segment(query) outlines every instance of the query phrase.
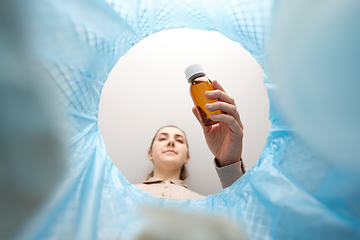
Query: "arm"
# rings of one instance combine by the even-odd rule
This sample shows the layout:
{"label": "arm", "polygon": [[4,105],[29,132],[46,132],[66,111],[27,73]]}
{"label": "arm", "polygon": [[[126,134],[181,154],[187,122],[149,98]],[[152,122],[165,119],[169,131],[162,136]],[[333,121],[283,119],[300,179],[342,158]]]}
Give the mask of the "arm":
{"label": "arm", "polygon": [[229,165],[222,167],[221,168],[218,164],[217,159],[214,159],[215,169],[218,175],[223,189],[230,186],[246,172],[245,167],[242,160],[239,161]]}
{"label": "arm", "polygon": [[215,79],[212,84],[214,89],[213,91],[206,91],[205,96],[210,99],[218,99],[216,103],[208,104],[205,106],[207,110],[212,111],[221,110],[222,114],[212,115],[209,116],[212,120],[220,122],[211,126],[203,126],[194,106],[192,110],[203,129],[204,134],[208,147],[215,157],[216,161],[217,171],[222,182],[222,176],[227,176],[226,178],[232,180],[223,180],[227,183],[222,185],[226,187],[230,185],[240,177],[244,173],[241,170],[242,163],[241,159],[242,153],[243,125],[240,119],[240,116],[237,110],[234,99],[228,95],[220,84]]}

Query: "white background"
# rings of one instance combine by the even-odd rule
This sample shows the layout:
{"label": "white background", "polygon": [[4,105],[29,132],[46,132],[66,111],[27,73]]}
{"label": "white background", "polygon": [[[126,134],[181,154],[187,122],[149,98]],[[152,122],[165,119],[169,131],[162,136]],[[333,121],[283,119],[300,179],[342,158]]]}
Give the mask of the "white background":
{"label": "white background", "polygon": [[157,130],[164,125],[176,125],[186,132],[189,145],[190,159],[188,166],[189,176],[186,183],[190,189],[204,195],[213,194],[221,190],[221,186],[213,165],[213,156],[207,147],[201,127],[193,115],[191,109],[193,105],[189,92],[189,85],[184,74],[184,69],[195,62],[201,64],[209,78],[218,80],[230,96],[234,97],[244,126],[244,135],[243,158],[246,168],[250,169],[257,161],[265,142],[270,125],[268,118],[268,97],[262,82],[262,69],[251,56],[241,45],[224,37],[220,33],[186,29],[174,29],[160,32],[147,37],[134,46],[126,55],[122,57],[111,72],[102,92],[99,114],[99,128],[106,144],[109,156],[115,164],[129,181],[134,184],[142,182],[152,169],[152,163],[147,160],[147,153],[152,139]]}

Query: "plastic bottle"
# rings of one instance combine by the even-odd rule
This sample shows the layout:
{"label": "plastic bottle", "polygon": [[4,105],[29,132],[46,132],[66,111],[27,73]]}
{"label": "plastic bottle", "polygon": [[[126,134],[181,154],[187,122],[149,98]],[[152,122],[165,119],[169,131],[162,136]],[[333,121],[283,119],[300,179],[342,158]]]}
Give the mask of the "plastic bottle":
{"label": "plastic bottle", "polygon": [[218,123],[218,122],[211,120],[209,117],[210,114],[218,114],[222,112],[220,110],[214,111],[209,111],[204,107],[208,103],[213,103],[219,100],[210,100],[205,96],[205,92],[213,90],[211,79],[207,78],[201,65],[199,64],[193,64],[185,69],[185,74],[190,84],[190,93],[195,106],[200,117],[202,122],[205,126],[209,126]]}

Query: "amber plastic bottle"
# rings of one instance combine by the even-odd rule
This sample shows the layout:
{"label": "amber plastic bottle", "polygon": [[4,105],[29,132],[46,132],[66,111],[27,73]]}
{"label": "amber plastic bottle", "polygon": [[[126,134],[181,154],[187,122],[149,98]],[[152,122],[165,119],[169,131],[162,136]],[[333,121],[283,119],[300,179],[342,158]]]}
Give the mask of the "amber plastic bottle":
{"label": "amber plastic bottle", "polygon": [[203,124],[206,126],[214,125],[217,122],[210,119],[209,116],[211,114],[218,114],[222,112],[220,110],[214,111],[208,111],[205,107],[206,104],[215,102],[218,100],[210,100],[205,96],[205,92],[208,91],[214,90],[211,80],[208,78],[206,76],[201,65],[197,64],[193,64],[185,69],[185,74],[190,84],[190,93],[195,106]]}

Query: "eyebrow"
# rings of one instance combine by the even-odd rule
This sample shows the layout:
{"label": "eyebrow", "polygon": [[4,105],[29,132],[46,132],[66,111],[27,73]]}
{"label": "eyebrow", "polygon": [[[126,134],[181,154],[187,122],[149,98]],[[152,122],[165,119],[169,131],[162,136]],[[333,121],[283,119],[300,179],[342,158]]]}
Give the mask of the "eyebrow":
{"label": "eyebrow", "polygon": [[[175,134],[175,137],[181,137],[185,138],[183,135],[179,134]],[[159,133],[159,135],[163,135],[168,136],[170,135],[167,133]]]}

